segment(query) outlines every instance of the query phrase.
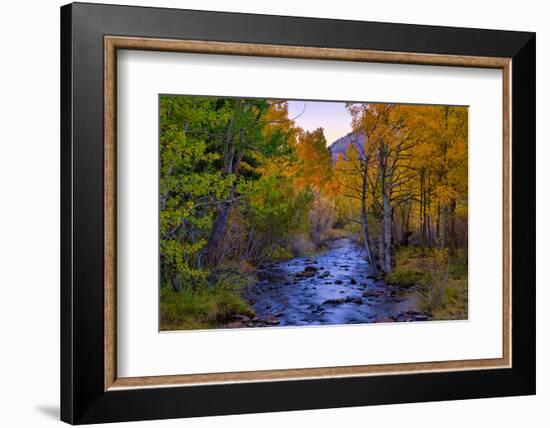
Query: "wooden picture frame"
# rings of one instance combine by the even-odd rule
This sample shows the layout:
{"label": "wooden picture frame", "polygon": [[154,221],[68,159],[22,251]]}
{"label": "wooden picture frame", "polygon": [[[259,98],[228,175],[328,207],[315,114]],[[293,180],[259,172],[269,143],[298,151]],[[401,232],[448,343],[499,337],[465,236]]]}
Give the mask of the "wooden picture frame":
{"label": "wooden picture frame", "polygon": [[[132,7],[83,4],[62,6],[61,17],[62,237],[61,356],[62,420],[73,424],[349,406],[529,394],[535,393],[535,195],[535,34],[529,33],[436,27]],[[503,358],[396,364],[237,372],[209,374],[119,378],[116,372],[116,49],[122,49],[311,59],[454,66],[501,69],[503,74],[503,289]]]}

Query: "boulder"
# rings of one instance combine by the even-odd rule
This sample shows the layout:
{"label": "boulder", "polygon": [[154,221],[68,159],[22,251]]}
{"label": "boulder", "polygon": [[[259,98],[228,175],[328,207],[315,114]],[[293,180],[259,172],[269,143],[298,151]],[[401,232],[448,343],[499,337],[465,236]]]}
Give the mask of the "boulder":
{"label": "boulder", "polygon": [[329,299],[324,302],[323,301],[323,305],[327,304],[330,305],[335,305],[345,303],[363,304],[363,302],[361,298],[357,297],[345,297],[347,298],[343,298]]}
{"label": "boulder", "polygon": [[428,321],[430,319],[428,315],[422,314],[423,315],[418,315],[414,316],[415,321]]}
{"label": "boulder", "polygon": [[226,325],[226,328],[232,329],[237,328],[247,327],[247,323],[246,323],[242,321],[233,321],[235,322],[231,322]]}
{"label": "boulder", "polygon": [[335,299],[329,299],[323,302],[323,305],[327,304],[329,305],[333,305],[340,304],[345,302],[345,298],[339,298]]}
{"label": "boulder", "polygon": [[379,323],[384,323],[395,322],[395,319],[392,317],[381,317],[374,322]]}
{"label": "boulder", "polygon": [[384,293],[382,291],[372,290],[367,290],[363,293],[363,297],[369,297],[374,298],[378,297]]}
{"label": "boulder", "polygon": [[316,272],[316,270],[304,270],[304,271],[296,273],[295,276],[296,279],[300,279],[307,278],[315,276]]}
{"label": "boulder", "polygon": [[270,316],[265,319],[264,318],[264,323],[268,325],[276,325],[280,324],[280,321],[274,316]]}

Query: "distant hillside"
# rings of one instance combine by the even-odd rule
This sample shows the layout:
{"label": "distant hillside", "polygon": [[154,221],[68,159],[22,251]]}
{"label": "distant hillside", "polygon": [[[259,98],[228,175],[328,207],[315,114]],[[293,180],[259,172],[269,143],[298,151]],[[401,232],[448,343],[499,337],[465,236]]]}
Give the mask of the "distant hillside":
{"label": "distant hillside", "polygon": [[364,146],[365,136],[362,132],[353,133],[355,132],[351,132],[346,135],[340,138],[335,141],[328,147],[331,153],[333,162],[337,160],[341,153],[345,159],[348,148],[351,144],[354,144],[360,154],[361,154]]}

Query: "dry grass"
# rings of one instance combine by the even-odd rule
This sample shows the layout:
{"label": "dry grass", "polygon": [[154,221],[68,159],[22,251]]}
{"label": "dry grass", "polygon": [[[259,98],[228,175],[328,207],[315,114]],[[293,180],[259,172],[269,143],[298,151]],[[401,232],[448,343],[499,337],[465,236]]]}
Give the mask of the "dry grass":
{"label": "dry grass", "polygon": [[464,250],[458,252],[456,257],[447,257],[439,250],[431,248],[412,247],[401,247],[396,254],[396,265],[393,271],[386,276],[386,281],[391,284],[398,284],[402,286],[418,285],[424,300],[422,309],[432,314],[434,320],[468,319],[468,286],[467,282],[468,273]]}

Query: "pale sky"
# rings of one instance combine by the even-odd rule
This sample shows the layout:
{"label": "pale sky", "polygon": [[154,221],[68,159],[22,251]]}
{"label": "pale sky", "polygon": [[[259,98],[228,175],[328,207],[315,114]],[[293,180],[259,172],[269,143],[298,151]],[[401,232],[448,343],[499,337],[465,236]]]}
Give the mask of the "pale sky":
{"label": "pale sky", "polygon": [[[289,111],[289,118],[295,120],[296,125],[308,131],[312,131],[320,127],[324,128],[324,134],[328,145],[352,131],[351,124],[351,117],[345,107],[345,102],[303,101],[288,101]],[[301,116],[297,117],[304,109],[305,104],[305,111]]]}

